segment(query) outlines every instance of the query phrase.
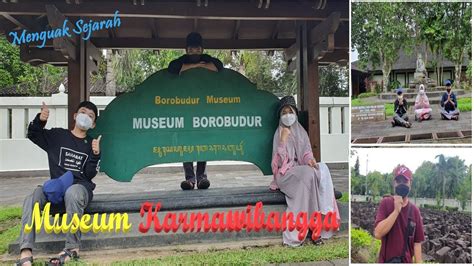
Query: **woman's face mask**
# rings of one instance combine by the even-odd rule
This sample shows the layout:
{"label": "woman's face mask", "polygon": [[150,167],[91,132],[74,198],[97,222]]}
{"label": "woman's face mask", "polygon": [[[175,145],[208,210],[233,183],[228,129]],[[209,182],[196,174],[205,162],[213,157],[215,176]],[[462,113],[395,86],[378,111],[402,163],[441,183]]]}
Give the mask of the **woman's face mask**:
{"label": "woman's face mask", "polygon": [[87,130],[91,128],[93,124],[93,122],[91,118],[86,114],[82,113],[78,113],[76,117],[76,126],[81,129],[83,130]]}
{"label": "woman's face mask", "polygon": [[283,124],[288,127],[289,127],[295,123],[296,121],[296,114],[292,113],[287,113],[289,114],[283,114],[280,119]]}

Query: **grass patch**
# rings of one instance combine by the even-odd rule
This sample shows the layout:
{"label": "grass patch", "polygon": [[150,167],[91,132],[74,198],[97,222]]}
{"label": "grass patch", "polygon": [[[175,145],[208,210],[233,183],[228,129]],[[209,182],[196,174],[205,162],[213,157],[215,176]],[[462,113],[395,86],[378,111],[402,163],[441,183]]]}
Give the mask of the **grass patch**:
{"label": "grass patch", "polygon": [[371,100],[360,98],[356,98],[351,100],[351,105],[354,106],[362,106],[375,105],[375,103]]}
{"label": "grass patch", "polygon": [[349,194],[348,192],[344,192],[343,191],[342,196],[338,201],[348,203],[349,201]]}
{"label": "grass patch", "polygon": [[394,114],[394,104],[392,103],[385,103],[385,113],[386,117],[392,117]]}
{"label": "grass patch", "polygon": [[378,95],[378,93],[374,92],[364,92],[366,93],[362,93],[358,95],[358,98],[364,98],[373,97]]}
{"label": "grass patch", "polygon": [[9,220],[15,218],[21,218],[21,211],[22,211],[21,207],[0,207],[0,222],[5,222],[3,221]]}
{"label": "grass patch", "polygon": [[248,265],[276,263],[284,263],[309,262],[318,261],[339,259],[348,257],[349,249],[347,239],[336,239],[327,242],[322,246],[306,245],[296,248],[292,248],[280,246],[274,247],[258,247],[245,249],[202,252],[190,255],[174,255],[161,258],[124,261],[117,261],[111,265],[231,265],[235,264],[244,265]]}
{"label": "grass patch", "polygon": [[472,110],[472,98],[461,98],[459,99],[458,100],[458,108],[460,112],[468,112]]}
{"label": "grass patch", "polygon": [[378,255],[381,245],[381,241],[374,238],[372,236],[370,233],[362,229],[357,229],[351,228],[351,263],[377,263]]}
{"label": "grass patch", "polygon": [[19,236],[21,227],[21,207],[0,207],[0,254],[6,253],[8,249],[8,245],[12,242]]}

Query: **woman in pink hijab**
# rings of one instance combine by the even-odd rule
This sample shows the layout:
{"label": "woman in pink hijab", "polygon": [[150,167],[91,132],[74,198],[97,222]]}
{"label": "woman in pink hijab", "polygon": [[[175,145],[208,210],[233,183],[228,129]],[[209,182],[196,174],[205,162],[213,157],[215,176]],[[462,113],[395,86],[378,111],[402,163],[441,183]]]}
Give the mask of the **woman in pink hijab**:
{"label": "woman in pink hijab", "polygon": [[415,101],[414,110],[415,108],[415,120],[422,122],[423,120],[427,120],[431,119],[431,115],[432,109],[430,106],[429,100],[426,94],[424,85],[422,83],[419,87],[419,91]]}
{"label": "woman in pink hijab", "polygon": [[[274,135],[273,146],[272,171],[274,178],[269,188],[273,190],[278,189],[285,194],[287,205],[286,213],[291,212],[296,216],[300,212],[306,212],[309,218],[313,212],[321,212],[322,216],[330,212],[335,212],[339,225],[340,223],[340,217],[334,193],[333,185],[330,173],[328,167],[323,163],[317,163],[313,155],[308,135],[297,119],[297,110],[295,101],[292,96],[286,96],[281,99],[278,111],[280,118],[280,123]],[[302,244],[305,239],[299,240],[297,230],[291,231],[287,230],[283,232],[283,244],[291,246],[298,246]],[[330,238],[334,232],[321,230],[321,237],[314,242],[318,244],[322,243],[321,238]]]}

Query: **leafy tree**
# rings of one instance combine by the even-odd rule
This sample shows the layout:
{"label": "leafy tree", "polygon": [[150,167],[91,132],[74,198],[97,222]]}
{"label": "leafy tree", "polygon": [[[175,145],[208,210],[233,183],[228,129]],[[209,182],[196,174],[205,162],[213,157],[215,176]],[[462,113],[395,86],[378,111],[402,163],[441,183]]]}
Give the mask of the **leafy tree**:
{"label": "leafy tree", "polygon": [[354,172],[355,176],[359,176],[360,174],[360,165],[359,158],[357,155],[357,157],[354,168]]}
{"label": "leafy tree", "polygon": [[446,32],[446,40],[447,39],[444,51],[447,58],[455,64],[455,86],[459,88],[461,77],[461,68],[468,51],[470,53],[472,45],[471,40],[472,33],[471,28],[471,3],[464,2],[466,3],[458,2],[460,3],[444,3],[448,6],[445,11],[446,17],[446,24],[449,28]]}
{"label": "leafy tree", "polygon": [[471,180],[472,182],[472,165],[470,165],[466,174],[461,184],[460,185],[458,193],[456,196],[461,205],[462,210],[466,210],[466,205],[469,200],[471,200],[471,196],[472,192],[471,191],[472,185]]}
{"label": "leafy tree", "polygon": [[397,61],[399,52],[403,48],[409,47],[410,39],[414,34],[412,29],[407,22],[410,18],[405,11],[409,8],[410,3],[369,3],[365,2],[357,3],[352,3],[352,47],[358,51],[360,64],[365,68],[370,62],[374,67],[381,66],[383,74],[383,91],[388,92],[389,77],[393,64]]}
{"label": "leafy tree", "polygon": [[46,64],[36,67],[34,67],[29,64],[25,63],[20,60],[20,50],[18,46],[13,46],[5,37],[0,37],[0,90],[4,89],[8,87],[15,86],[18,91],[33,96],[37,96],[45,94],[50,86],[58,86],[60,81],[61,83],[66,76],[66,72],[64,68],[60,67],[56,67]]}
{"label": "leafy tree", "polygon": [[320,84],[319,83],[320,91],[320,95],[328,97],[348,97],[348,81],[349,79],[348,66],[339,66],[335,64],[331,64],[326,66],[319,66]]}

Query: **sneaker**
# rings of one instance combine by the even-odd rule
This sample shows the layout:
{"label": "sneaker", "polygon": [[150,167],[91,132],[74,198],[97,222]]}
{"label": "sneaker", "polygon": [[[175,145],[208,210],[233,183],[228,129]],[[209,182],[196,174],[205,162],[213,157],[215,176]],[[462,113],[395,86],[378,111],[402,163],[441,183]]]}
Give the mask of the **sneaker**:
{"label": "sneaker", "polygon": [[189,180],[184,180],[186,181],[181,182],[181,189],[184,190],[190,190],[194,189],[195,183]]}
{"label": "sneaker", "polygon": [[391,123],[392,127],[395,127],[396,125],[395,121],[392,120]]}

